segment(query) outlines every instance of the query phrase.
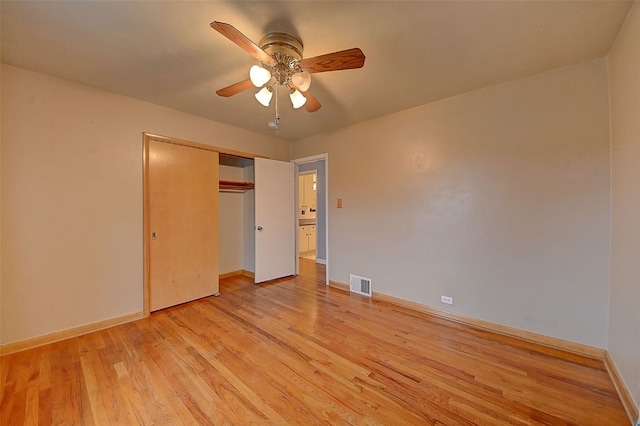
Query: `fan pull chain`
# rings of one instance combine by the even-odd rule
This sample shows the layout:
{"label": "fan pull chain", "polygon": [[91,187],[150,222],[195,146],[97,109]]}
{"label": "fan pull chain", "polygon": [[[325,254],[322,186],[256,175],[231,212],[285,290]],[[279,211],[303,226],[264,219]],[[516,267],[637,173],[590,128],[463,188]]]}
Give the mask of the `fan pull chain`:
{"label": "fan pull chain", "polygon": [[280,86],[279,84],[275,84],[275,118],[273,122],[269,123],[268,124],[269,127],[275,130],[276,133],[279,133],[279,122],[280,118],[278,110],[279,87]]}

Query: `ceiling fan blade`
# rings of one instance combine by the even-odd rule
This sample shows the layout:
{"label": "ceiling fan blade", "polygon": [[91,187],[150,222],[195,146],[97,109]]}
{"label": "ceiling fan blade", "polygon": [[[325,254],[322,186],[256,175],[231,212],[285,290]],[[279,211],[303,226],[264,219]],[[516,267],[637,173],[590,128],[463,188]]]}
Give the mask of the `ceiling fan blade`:
{"label": "ceiling fan blade", "polygon": [[321,105],[317,99],[308,91],[307,92],[303,92],[303,96],[307,99],[306,103],[304,104],[304,108],[309,112],[314,112],[320,109]]}
{"label": "ceiling fan blade", "polygon": [[237,29],[231,25],[223,22],[214,21],[209,25],[214,29],[260,61],[273,66],[276,63],[274,59],[262,49]]}
{"label": "ceiling fan blade", "polygon": [[365,60],[365,54],[358,48],[349,49],[318,56],[304,59],[300,63],[300,67],[301,69],[310,73],[318,73],[322,72],[342,70],[359,68],[363,67]]}
{"label": "ceiling fan blade", "polygon": [[245,80],[241,81],[216,91],[216,94],[223,97],[230,97],[250,88],[254,87],[250,79]]}

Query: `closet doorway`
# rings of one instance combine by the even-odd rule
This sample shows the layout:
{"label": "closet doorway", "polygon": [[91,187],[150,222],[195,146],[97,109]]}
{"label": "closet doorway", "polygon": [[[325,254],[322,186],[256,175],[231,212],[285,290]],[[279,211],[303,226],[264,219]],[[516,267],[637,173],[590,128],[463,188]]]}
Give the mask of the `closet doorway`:
{"label": "closet doorway", "polygon": [[[242,239],[238,244],[242,258],[236,272],[257,277],[263,275],[261,270],[256,270],[255,258],[265,258],[269,269],[278,262],[269,262],[269,255],[277,255],[286,258],[287,266],[284,275],[295,274],[295,237],[293,223],[295,215],[294,194],[295,165],[289,162],[271,160],[247,153],[149,133],[143,133],[143,312],[146,317],[153,311],[209,295],[219,295],[220,257],[220,190],[232,190],[249,193],[246,198],[251,209],[247,212],[240,211],[241,235],[225,233],[225,237]],[[279,188],[289,195],[289,199],[280,203],[286,207],[286,214],[274,214],[285,222],[290,248],[274,250],[274,245],[266,238],[261,250],[255,242],[254,234],[278,234],[275,226],[267,222],[256,225],[254,220],[255,206],[254,200],[255,176],[259,185],[268,189]],[[259,163],[275,163],[288,171],[283,184],[274,183],[264,174],[252,176],[253,183],[244,179],[220,180],[220,157],[227,158],[232,157],[252,164],[251,170]],[[267,202],[263,203],[263,213],[272,214],[274,196],[267,194]],[[256,256],[243,256],[250,252]],[[243,231],[248,230],[246,240]]]}
{"label": "closet doorway", "polygon": [[329,243],[328,220],[328,153],[297,159],[292,161],[296,166],[296,203],[297,209],[296,226],[298,230],[297,247],[296,273],[300,274],[310,270],[314,275],[324,275],[317,278],[329,285]]}

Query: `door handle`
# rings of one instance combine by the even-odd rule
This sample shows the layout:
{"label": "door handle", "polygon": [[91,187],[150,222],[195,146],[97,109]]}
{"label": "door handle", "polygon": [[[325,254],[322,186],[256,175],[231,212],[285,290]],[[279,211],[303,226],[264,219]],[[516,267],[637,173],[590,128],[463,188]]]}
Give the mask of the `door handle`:
{"label": "door handle", "polygon": [[263,227],[261,226],[257,226],[257,228],[255,228],[259,231],[262,231],[263,229]]}

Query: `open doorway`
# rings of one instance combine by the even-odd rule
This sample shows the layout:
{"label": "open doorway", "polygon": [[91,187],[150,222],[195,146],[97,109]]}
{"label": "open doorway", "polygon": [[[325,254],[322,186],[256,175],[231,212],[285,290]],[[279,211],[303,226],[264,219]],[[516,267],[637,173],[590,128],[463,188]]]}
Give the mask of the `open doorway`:
{"label": "open doorway", "polygon": [[315,261],[317,257],[317,173],[315,169],[310,171],[300,171],[298,177],[298,207],[297,211],[298,219],[298,254],[300,258],[310,259]]}
{"label": "open doorway", "polygon": [[328,245],[328,190],[327,174],[328,154],[320,155],[293,160],[296,165],[297,206],[296,227],[298,231],[297,247],[298,251],[296,270],[298,274],[312,276],[316,279],[328,285],[329,252]]}

